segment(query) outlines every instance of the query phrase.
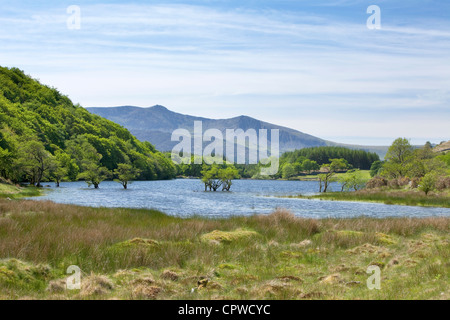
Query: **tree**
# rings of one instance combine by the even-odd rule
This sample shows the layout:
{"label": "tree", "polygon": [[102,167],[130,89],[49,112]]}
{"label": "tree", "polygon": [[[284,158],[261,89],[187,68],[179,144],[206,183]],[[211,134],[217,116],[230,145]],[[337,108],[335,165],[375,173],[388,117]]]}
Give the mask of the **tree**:
{"label": "tree", "polygon": [[78,175],[78,179],[82,179],[83,180],[87,183],[89,187],[93,184],[95,189],[98,189],[101,182],[109,178],[111,174],[109,170],[105,167],[101,167],[100,165],[93,162],[89,162],[89,163],[84,164],[84,171]]}
{"label": "tree", "polygon": [[377,161],[373,162],[370,168],[370,176],[372,177],[377,176],[380,172],[383,166],[383,162],[381,161]]}
{"label": "tree", "polygon": [[306,173],[310,174],[313,171],[318,170],[320,169],[320,165],[315,161],[308,159],[307,159],[302,162],[302,164],[303,170],[308,172]]}
{"label": "tree", "polygon": [[433,158],[431,159],[427,159],[423,160],[423,163],[425,170],[426,173],[434,172],[437,175],[446,176],[449,172],[449,171],[445,162],[438,158]]}
{"label": "tree", "polygon": [[[404,167],[404,175],[409,177],[410,178],[420,178],[424,176],[427,172],[427,170],[424,164],[424,160],[421,160],[417,158],[412,158]],[[395,175],[394,178],[396,178]]]}
{"label": "tree", "polygon": [[292,164],[288,163],[287,163],[283,166],[282,171],[282,178],[284,179],[288,179],[296,175],[296,171],[294,166]]}
{"label": "tree", "polygon": [[405,176],[408,170],[407,164],[412,160],[413,152],[414,149],[406,138],[397,138],[389,148],[385,158],[386,162],[383,168],[383,175],[385,175],[393,178],[397,178]]}
{"label": "tree", "polygon": [[293,165],[293,167],[295,171],[295,175],[300,175],[303,170],[303,166],[302,163],[298,162],[295,162]]}
{"label": "tree", "polygon": [[424,195],[428,195],[429,192],[435,189],[436,181],[437,183],[437,178],[436,174],[432,173],[427,173],[421,180],[419,187],[419,190],[423,191],[426,194]]}
{"label": "tree", "polygon": [[99,188],[99,184],[103,181],[107,179],[111,176],[111,172],[105,167],[101,165],[102,154],[98,153],[96,149],[87,141],[86,137],[82,136],[79,136],[75,139],[70,141],[68,148],[75,159],[83,171],[77,175],[77,180],[84,180],[89,186],[94,185],[94,188]]}
{"label": "tree", "polygon": [[356,169],[348,172],[337,180],[337,181],[341,183],[341,192],[346,191],[354,190],[355,191],[362,189],[365,185],[367,181],[364,177],[362,172],[358,169]]}
{"label": "tree", "polygon": [[29,177],[30,183],[36,185],[37,187],[41,187],[41,182],[44,175],[53,165],[54,160],[52,155],[45,148],[42,142],[35,140],[31,140],[24,143],[19,148],[19,159],[17,159],[17,166],[23,170],[25,174]]}
{"label": "tree", "polygon": [[76,160],[71,158],[70,155],[63,151],[56,151],[55,154],[55,158],[57,162],[58,162],[60,167],[62,167],[67,171],[65,175],[64,174],[63,179],[67,179],[73,181],[75,181],[79,172],[80,172],[80,169],[76,163]]}
{"label": "tree", "polygon": [[431,143],[429,142],[427,142],[423,147],[418,149],[414,150],[414,156],[417,158],[421,160],[430,159],[434,158],[435,155],[432,149],[433,149]]}
{"label": "tree", "polygon": [[436,154],[432,150],[431,143],[427,142],[422,148],[415,149],[412,155],[409,160],[403,165],[406,171],[405,175],[410,178],[420,178],[424,176],[428,173],[432,171],[441,171],[440,174],[445,174],[445,164],[441,161],[435,158]]}
{"label": "tree", "polygon": [[405,163],[411,157],[413,152],[413,148],[409,142],[408,139],[404,138],[397,138],[389,148],[385,158],[387,161],[391,161],[395,163]]}
{"label": "tree", "polygon": [[217,190],[222,184],[223,183],[219,176],[219,169],[217,165],[213,165],[209,167],[205,165],[204,168],[201,173],[202,173],[202,181],[205,185],[205,190],[206,192],[208,187],[210,191],[217,191]]}
{"label": "tree", "polygon": [[49,175],[50,179],[56,183],[56,187],[60,187],[60,182],[66,179],[70,179],[75,180],[78,173],[79,169],[75,162],[75,160],[70,158],[68,154],[60,150],[55,152],[54,161],[49,171]]}
{"label": "tree", "polygon": [[[326,181],[328,181],[328,179],[326,175],[327,174],[320,174],[318,175],[319,187],[319,192],[322,192],[323,188],[323,183]],[[328,182],[326,185],[326,188],[328,188]]]}
{"label": "tree", "polygon": [[208,166],[204,164],[202,172],[202,181],[205,185],[205,192],[209,188],[210,191],[217,191],[218,188],[222,186],[222,191],[229,191],[232,184],[232,180],[240,177],[239,172],[235,167],[231,165],[227,165],[226,167],[222,168],[216,165]]}
{"label": "tree", "polygon": [[49,170],[49,176],[50,180],[54,181],[56,185],[56,187],[60,187],[60,182],[66,178],[67,178],[68,170],[67,168],[63,166],[61,162],[60,162],[55,159],[52,164],[51,168]]}
{"label": "tree", "polygon": [[445,153],[447,154],[442,154],[438,156],[437,155],[437,159],[438,159],[445,163],[450,170],[450,152]]}
{"label": "tree", "polygon": [[240,177],[239,174],[238,170],[233,166],[227,166],[226,168],[220,169],[219,170],[219,177],[222,182],[222,191],[230,191],[233,179],[237,179]]}
{"label": "tree", "polygon": [[73,138],[66,143],[67,147],[67,152],[76,163],[79,168],[83,168],[84,165],[88,162],[96,162],[94,163],[100,162],[103,156],[101,155],[91,143],[89,143],[86,137],[82,135],[77,135],[79,136]]}
{"label": "tree", "polygon": [[11,170],[11,165],[14,159],[14,155],[7,149],[2,149],[4,148],[0,147],[0,177],[9,178],[9,173]]}
{"label": "tree", "polygon": [[120,164],[119,164],[117,169],[114,170],[114,174],[118,177],[114,181],[121,183],[124,189],[128,189],[127,188],[129,181],[133,180],[140,174],[141,170],[135,168],[130,164],[122,163]]}
{"label": "tree", "polygon": [[328,164],[324,164],[321,168],[327,173],[321,174],[319,176],[319,183],[320,187],[319,192],[327,192],[329,185],[329,184],[332,180],[333,177],[336,173],[338,171],[346,170],[349,166],[346,160],[344,159],[330,159],[331,162]]}
{"label": "tree", "polygon": [[68,171],[68,169],[64,167],[60,166],[60,164],[57,164],[55,169],[53,170],[52,171],[51,176],[55,182],[56,183],[56,187],[60,187],[60,182],[67,177]]}

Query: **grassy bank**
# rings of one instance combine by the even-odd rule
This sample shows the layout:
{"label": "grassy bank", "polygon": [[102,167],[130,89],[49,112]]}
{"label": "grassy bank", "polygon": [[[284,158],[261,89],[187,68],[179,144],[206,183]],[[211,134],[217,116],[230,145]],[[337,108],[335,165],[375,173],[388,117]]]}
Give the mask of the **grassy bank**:
{"label": "grassy bank", "polygon": [[367,189],[354,192],[336,192],[326,193],[310,196],[304,196],[300,195],[295,197],[301,198],[340,201],[354,201],[373,202],[396,205],[420,206],[441,207],[450,208],[450,193],[448,192],[431,193],[427,195],[420,191],[416,190],[392,190]]}
{"label": "grassy bank", "polygon": [[[403,219],[331,219],[317,220],[297,218],[285,211],[278,211],[270,215],[213,220],[201,218],[179,219],[151,210],[90,208],[44,202],[0,199],[0,299],[257,299],[450,299],[449,278],[450,270],[450,218]],[[78,265],[83,272],[81,290],[65,290],[65,271],[69,265]],[[366,269],[371,264],[381,268],[381,290],[368,290]]]}
{"label": "grassy bank", "polygon": [[42,190],[38,188],[34,187],[21,187],[14,185],[2,183],[0,183],[0,198],[19,199],[19,198],[37,196],[41,194]]}

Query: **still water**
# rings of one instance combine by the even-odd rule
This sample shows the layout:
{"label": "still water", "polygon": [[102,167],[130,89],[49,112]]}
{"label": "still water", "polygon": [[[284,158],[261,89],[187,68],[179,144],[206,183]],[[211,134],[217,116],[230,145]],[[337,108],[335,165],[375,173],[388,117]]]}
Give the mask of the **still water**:
{"label": "still water", "polygon": [[[318,191],[318,183],[313,181],[284,181],[240,180],[234,181],[231,192],[204,192],[204,186],[200,180],[190,179],[179,179],[168,181],[144,181],[134,182],[130,185],[128,190],[124,190],[119,183],[107,181],[101,183],[99,189],[90,188],[83,182],[72,182],[62,183],[60,188],[49,188],[46,195],[37,198],[41,200],[49,200],[59,203],[75,204],[85,206],[106,207],[153,208],[174,216],[187,217],[195,215],[210,217],[227,217],[235,215],[247,216],[257,214],[269,214],[277,208],[286,208],[298,216],[312,218],[369,216],[378,218],[389,217],[413,217],[450,216],[450,208],[430,208],[377,204],[373,203],[328,201],[282,198],[279,196],[285,196],[303,194],[312,194]],[[335,183],[331,185],[333,190],[340,190],[339,185]]]}

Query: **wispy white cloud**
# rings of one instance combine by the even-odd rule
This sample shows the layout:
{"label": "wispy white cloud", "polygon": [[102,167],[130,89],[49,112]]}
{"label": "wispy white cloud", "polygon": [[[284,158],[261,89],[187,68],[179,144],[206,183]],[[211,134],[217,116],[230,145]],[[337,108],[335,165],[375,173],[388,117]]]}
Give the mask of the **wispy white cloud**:
{"label": "wispy white cloud", "polygon": [[[0,64],[19,67],[46,83],[57,87],[83,106],[108,106],[126,104],[147,106],[159,103],[179,112],[201,114],[218,118],[245,114],[286,125],[322,137],[347,137],[352,130],[343,128],[357,127],[358,134],[370,137],[381,129],[384,134],[398,135],[389,119],[400,119],[399,115],[413,114],[408,123],[395,126],[404,130],[402,135],[416,137],[419,124],[427,128],[426,135],[437,139],[444,136],[442,126],[450,127],[450,55],[450,23],[436,22],[427,18],[426,26],[397,24],[388,20],[380,31],[366,29],[364,11],[360,23],[326,15],[268,9],[262,10],[235,8],[219,9],[212,7],[185,5],[82,5],[82,28],[78,31],[67,30],[65,7],[41,10],[19,10],[6,16],[0,15]],[[439,125],[422,124],[424,112],[438,113]],[[339,1],[335,5],[351,5],[356,1]],[[324,126],[319,126],[313,115],[319,116]],[[373,122],[363,118],[370,114]]]}

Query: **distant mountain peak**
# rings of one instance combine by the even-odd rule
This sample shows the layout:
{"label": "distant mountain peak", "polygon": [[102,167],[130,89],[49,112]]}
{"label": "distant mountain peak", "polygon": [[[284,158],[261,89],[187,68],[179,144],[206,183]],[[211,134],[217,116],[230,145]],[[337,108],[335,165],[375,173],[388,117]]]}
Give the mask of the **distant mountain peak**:
{"label": "distant mountain peak", "polygon": [[151,142],[158,150],[165,151],[170,151],[178,142],[171,141],[171,136],[173,131],[180,128],[193,131],[194,127],[194,121],[203,121],[203,130],[212,129],[217,129],[225,133],[226,129],[242,129],[245,131],[249,129],[255,129],[257,133],[261,129],[278,129],[280,134],[280,151],[283,152],[310,147],[325,146],[343,146],[354,149],[359,149],[376,152],[383,158],[388,147],[370,147],[351,145],[345,145],[318,138],[296,130],[261,121],[246,115],[242,115],[227,119],[213,119],[194,116],[174,112],[161,105],[154,105],[156,106],[146,108],[132,107],[125,108],[121,107],[101,108],[86,108],[91,112],[118,123],[128,129],[139,139]]}
{"label": "distant mountain peak", "polygon": [[156,105],[150,108],[156,111],[171,111],[165,107],[161,105]]}

